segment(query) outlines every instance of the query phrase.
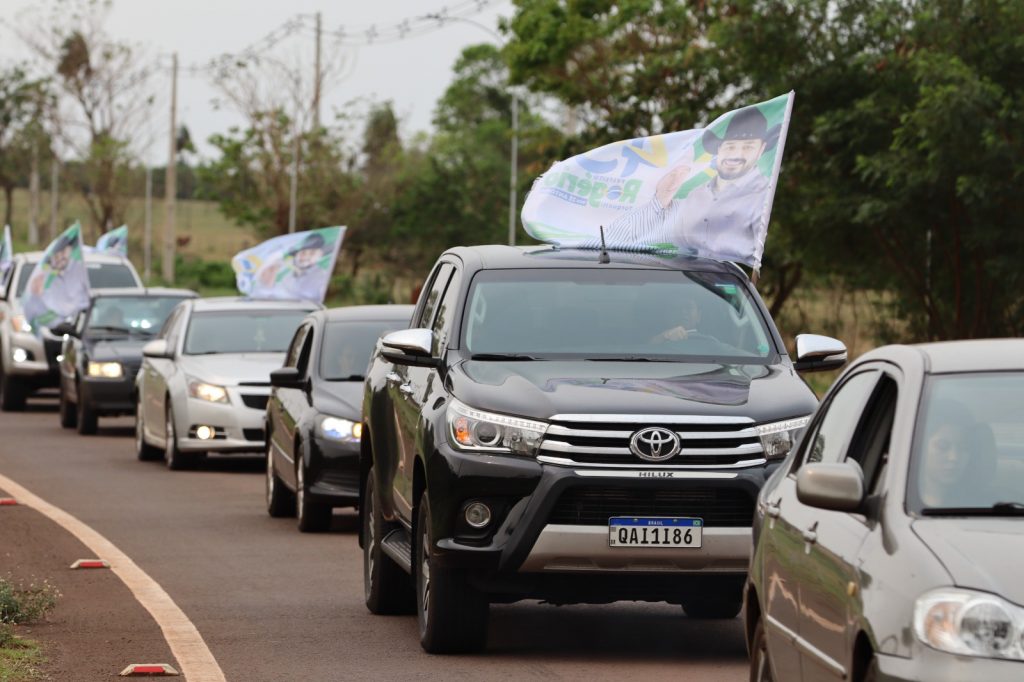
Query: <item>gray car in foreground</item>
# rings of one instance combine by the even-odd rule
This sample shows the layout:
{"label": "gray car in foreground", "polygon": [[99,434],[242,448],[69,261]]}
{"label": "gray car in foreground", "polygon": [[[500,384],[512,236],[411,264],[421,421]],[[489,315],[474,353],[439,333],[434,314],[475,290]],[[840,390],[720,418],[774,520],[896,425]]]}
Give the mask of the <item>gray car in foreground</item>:
{"label": "gray car in foreground", "polygon": [[755,547],[745,594],[747,638],[751,653],[751,680],[868,680],[1024,680],[1024,392],[1024,339],[884,347],[865,355],[846,370],[827,394],[798,446],[761,491],[754,521]]}
{"label": "gray car in foreground", "polygon": [[311,302],[250,300],[239,298],[189,299],[178,305],[166,321],[159,337],[143,346],[143,363],[136,379],[136,446],[139,459],[159,459],[162,455],[171,470],[192,466],[206,453],[262,453],[264,448],[265,412],[270,390],[270,371],[280,368],[295,330],[306,315],[323,307]]}

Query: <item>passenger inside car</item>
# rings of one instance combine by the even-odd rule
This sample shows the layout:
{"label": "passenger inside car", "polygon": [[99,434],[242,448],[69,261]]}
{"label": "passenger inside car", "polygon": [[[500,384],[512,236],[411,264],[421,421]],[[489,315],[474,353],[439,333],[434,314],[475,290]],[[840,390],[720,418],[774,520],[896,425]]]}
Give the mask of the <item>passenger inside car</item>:
{"label": "passenger inside car", "polygon": [[939,400],[930,406],[922,445],[918,484],[920,498],[926,507],[940,508],[990,505],[992,480],[996,467],[996,445],[991,428],[985,423],[977,422],[963,405],[950,400]]}

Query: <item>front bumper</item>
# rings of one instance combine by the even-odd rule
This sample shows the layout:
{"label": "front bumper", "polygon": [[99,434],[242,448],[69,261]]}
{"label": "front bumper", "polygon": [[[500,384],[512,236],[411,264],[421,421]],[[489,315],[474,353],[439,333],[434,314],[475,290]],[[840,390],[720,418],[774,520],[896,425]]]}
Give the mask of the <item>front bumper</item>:
{"label": "front bumper", "polygon": [[[57,386],[59,382],[59,372],[56,358],[60,351],[60,340],[49,339],[45,341],[30,333],[17,332],[11,334],[4,349],[5,356],[3,360],[6,373],[10,375],[25,379],[30,379],[32,384],[42,387]],[[25,351],[27,359],[21,362],[16,362],[13,356],[14,350],[19,348]]]}
{"label": "front bumper", "polygon": [[[263,452],[265,447],[265,400],[262,407],[248,407],[238,388],[228,387],[229,403],[214,403],[189,397],[176,401],[174,412],[175,428],[178,439],[178,447],[182,452],[249,453]],[[213,439],[201,439],[196,437],[196,429],[200,426],[210,426],[216,434]],[[245,387],[244,394],[248,396],[269,396],[269,389]]]}
{"label": "front bumper", "polygon": [[107,416],[134,413],[135,408],[134,393],[134,374],[126,371],[126,376],[119,379],[107,379],[91,377],[84,377],[80,380],[78,399],[91,408],[98,414]]}
{"label": "front bumper", "polygon": [[924,680],[931,682],[961,682],[965,680],[975,680],[989,682],[1015,682],[1024,679],[1024,662],[959,656],[938,651],[924,646],[914,646],[913,657],[905,658],[888,655],[876,654],[880,682],[913,682]]}
{"label": "front bumper", "polygon": [[308,494],[313,501],[334,506],[354,506],[358,504],[360,491],[360,446],[358,442],[350,443],[333,441],[319,437],[313,437],[307,472]]}

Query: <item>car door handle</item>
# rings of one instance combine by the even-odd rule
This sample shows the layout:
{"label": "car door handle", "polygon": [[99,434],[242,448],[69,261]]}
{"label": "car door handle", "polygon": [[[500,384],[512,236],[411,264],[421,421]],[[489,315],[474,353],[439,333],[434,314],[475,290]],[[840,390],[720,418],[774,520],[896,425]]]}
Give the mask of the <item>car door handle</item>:
{"label": "car door handle", "polygon": [[411,396],[414,392],[413,387],[409,384],[403,384],[399,386],[399,391],[403,394]]}
{"label": "car door handle", "polygon": [[386,379],[388,383],[398,383],[402,380],[401,376],[395,372],[391,372],[386,375]]}

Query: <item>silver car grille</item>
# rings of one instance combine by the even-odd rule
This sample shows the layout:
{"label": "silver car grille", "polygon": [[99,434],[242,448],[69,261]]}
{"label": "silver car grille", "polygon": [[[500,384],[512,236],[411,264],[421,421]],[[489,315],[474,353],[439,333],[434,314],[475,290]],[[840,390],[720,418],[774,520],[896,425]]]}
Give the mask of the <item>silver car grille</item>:
{"label": "silver car grille", "polygon": [[[685,415],[556,415],[552,420],[540,448],[538,460],[545,463],[569,466],[630,467],[655,466],[661,468],[736,468],[763,464],[765,460],[761,442],[752,419],[744,417]],[[636,432],[649,427],[663,427],[676,433],[681,441],[680,452],[670,459],[654,463],[639,458],[630,450],[630,440]]]}

